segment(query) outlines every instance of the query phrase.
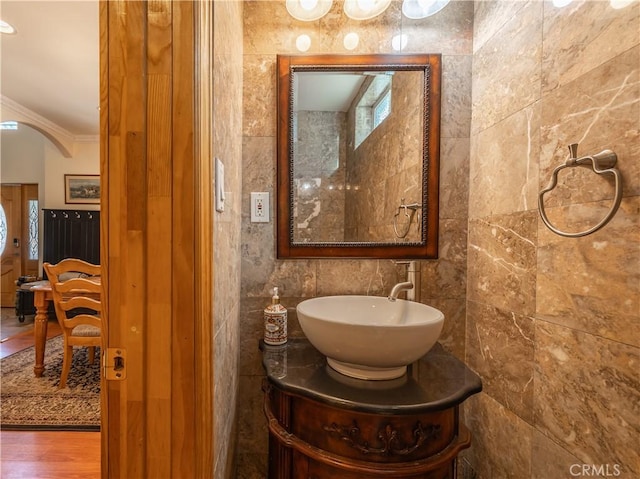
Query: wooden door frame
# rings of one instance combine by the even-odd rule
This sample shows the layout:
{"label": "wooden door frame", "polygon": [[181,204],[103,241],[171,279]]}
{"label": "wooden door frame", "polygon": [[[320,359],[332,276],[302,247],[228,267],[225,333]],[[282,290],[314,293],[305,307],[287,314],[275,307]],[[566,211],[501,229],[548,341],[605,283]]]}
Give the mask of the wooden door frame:
{"label": "wooden door frame", "polygon": [[122,381],[103,381],[102,387],[102,477],[175,477],[206,478],[212,475],[214,463],[213,412],[213,321],[212,314],[213,236],[211,169],[211,108],[212,2],[100,0],[101,170],[101,254],[105,324],[103,352],[115,347],[126,352],[126,379]]}

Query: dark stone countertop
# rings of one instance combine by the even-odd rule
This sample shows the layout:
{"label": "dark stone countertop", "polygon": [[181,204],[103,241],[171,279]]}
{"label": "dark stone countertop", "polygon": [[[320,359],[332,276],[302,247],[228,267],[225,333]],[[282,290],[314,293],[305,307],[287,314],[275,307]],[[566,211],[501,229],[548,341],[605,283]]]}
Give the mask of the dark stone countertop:
{"label": "dark stone countertop", "polygon": [[263,364],[268,380],[283,391],[302,396],[339,408],[379,414],[411,414],[432,412],[447,409],[460,404],[466,399],[482,390],[481,379],[462,362],[447,351],[438,343],[421,359],[408,367],[407,373],[402,378],[380,381],[368,381],[347,377],[335,371],[327,365],[325,357],[315,349],[307,339],[290,339],[284,346],[269,346],[260,341],[260,348],[263,352]]}

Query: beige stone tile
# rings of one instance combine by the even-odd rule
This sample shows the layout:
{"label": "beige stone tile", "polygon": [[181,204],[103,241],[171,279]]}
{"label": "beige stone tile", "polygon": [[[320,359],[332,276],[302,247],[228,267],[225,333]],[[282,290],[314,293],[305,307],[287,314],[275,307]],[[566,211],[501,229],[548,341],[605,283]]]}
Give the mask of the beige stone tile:
{"label": "beige stone tile", "polygon": [[531,426],[483,392],[470,398],[464,403],[465,417],[465,422],[472,434],[472,443],[471,448],[465,456],[477,473],[479,478],[487,479],[500,478],[529,478],[531,474],[531,447],[533,431]]}
{"label": "beige stone tile", "polygon": [[532,422],[534,362],[534,322],[532,318],[505,311],[487,305],[469,301],[467,305],[467,317],[466,354],[467,364],[481,376],[483,383],[483,390],[495,400],[527,422]]}
{"label": "beige stone tile", "polygon": [[467,1],[453,1],[437,14],[423,19],[408,19],[402,15],[402,33],[408,36],[408,44],[402,53],[441,53],[445,55],[462,55],[471,54],[472,48],[473,20],[473,2]]}
{"label": "beige stone tile", "polygon": [[494,36],[474,55],[473,66],[473,74],[472,132],[478,132],[508,117],[539,99],[540,89],[540,74],[542,14],[542,2],[533,1],[527,3],[500,29],[499,33]]}
{"label": "beige stone tile", "polygon": [[640,376],[638,368],[640,352],[637,348],[539,320],[536,324],[536,373],[534,383],[534,419],[536,428],[560,444],[585,464],[619,464],[624,473],[623,477],[637,477],[640,473],[640,452],[637,447],[640,442]]}
{"label": "beige stone tile", "polygon": [[443,141],[447,138],[468,138],[470,134],[471,122],[471,85],[472,55],[444,55],[442,59],[441,137]]}
{"label": "beige stone tile", "polygon": [[[291,41],[292,32],[287,32],[290,28],[293,21],[286,10],[285,2],[265,1],[246,1],[243,6],[244,23],[243,50],[245,55],[266,54],[274,54],[276,51],[283,54],[295,52],[295,41]],[[300,22],[301,28],[304,24]],[[308,29],[312,28],[310,23]]]}
{"label": "beige stone tile", "polygon": [[479,1],[473,2],[475,7],[474,16],[473,48],[475,52],[479,50],[511,20],[522,8],[526,7],[526,1],[500,0],[502,1]]}
{"label": "beige stone tile", "polygon": [[[636,46],[584,75],[544,96],[542,108],[540,175],[540,188],[546,187],[549,183],[553,169],[565,163],[568,156],[567,146],[572,143],[579,143],[578,156],[593,155],[605,149],[612,149],[618,156],[617,166],[623,176],[624,196],[640,195],[640,137],[640,46]],[[587,202],[614,197],[613,176],[596,175],[590,167],[563,169],[558,176],[558,184],[554,190],[545,195],[545,205],[551,205]]]}
{"label": "beige stone tile", "polygon": [[242,302],[241,317],[239,333],[240,334],[239,345],[239,371],[243,376],[250,375],[258,376],[264,374],[262,363],[262,354],[259,348],[259,341],[263,338],[264,324],[264,308],[270,303],[270,299],[265,297],[257,297],[253,298],[244,298]]}
{"label": "beige stone tile", "polygon": [[467,249],[467,222],[463,219],[454,219],[452,220],[441,220],[439,228],[439,257],[437,261],[421,261],[421,298],[464,298],[466,289]]}
{"label": "beige stone tile", "polygon": [[582,462],[576,457],[567,452],[564,448],[538,431],[534,431],[532,445],[532,472],[531,479],[543,479],[569,477],[580,477],[582,474]]}
{"label": "beige stone tile", "polygon": [[237,406],[238,408],[238,441],[237,448],[239,452],[247,454],[265,454],[265,460],[268,449],[268,431],[266,418],[263,412],[263,407],[264,397],[262,389],[262,383],[263,377],[259,376],[241,376],[240,381]]}
{"label": "beige stone tile", "polygon": [[384,296],[388,295],[393,285],[400,281],[397,276],[395,263],[391,260],[324,260],[318,262],[317,285],[316,296],[322,296],[352,294],[379,296]]}
{"label": "beige stone tile", "polygon": [[277,128],[276,121],[277,108],[276,87],[276,54],[249,55],[245,52],[243,67],[243,103],[242,107],[243,117],[242,131],[244,136],[275,137]]}
{"label": "beige stone tile", "polygon": [[537,208],[537,198],[539,187],[538,172],[540,149],[540,103],[536,102],[516,112],[509,117],[478,133],[472,140],[472,157],[478,159],[470,165],[469,195],[475,200],[469,203],[469,217],[480,218],[492,215],[509,213]]}
{"label": "beige stone tile", "polygon": [[230,343],[228,340],[231,328],[227,320],[220,328],[214,339],[214,373],[215,381],[213,394],[216,407],[214,413],[214,421],[216,433],[223,437],[229,437],[234,423],[236,419],[235,412],[237,384],[238,379],[237,375],[229,374],[229,371],[236,370],[237,366],[235,360],[237,352],[237,345],[234,349],[234,346],[237,342]]}
{"label": "beige stone tile", "polygon": [[242,187],[242,211],[243,221],[250,220],[250,192],[270,192],[270,217],[274,222],[276,209],[275,187],[274,187],[276,171],[275,170],[276,156],[275,137],[244,137],[243,142]]}
{"label": "beige stone tile", "polygon": [[[640,43],[640,4],[634,2],[626,7],[619,9],[612,8],[610,2],[600,1],[576,1],[564,8],[556,8],[550,3],[546,2],[544,6],[544,20],[542,70],[543,70],[542,85],[543,92],[548,92],[566,84],[586,74],[590,76],[592,71],[610,60],[636,46]],[[595,85],[599,86],[601,82],[595,81]]]}
{"label": "beige stone tile", "polygon": [[[564,238],[553,233],[539,220],[536,295],[536,316],[551,322],[636,346],[640,346],[640,254],[637,241],[640,236],[640,197],[624,199],[614,219],[597,232],[583,238]],[[609,202],[598,202],[582,205],[550,209],[549,218],[557,228],[568,231],[585,230],[598,222],[607,213],[611,206]]]}
{"label": "beige stone tile", "polygon": [[[215,215],[213,237],[216,246],[214,252],[215,273],[213,286],[215,299],[213,315],[216,319],[214,323],[214,355],[213,362],[215,381],[213,394],[216,407],[214,413],[214,436],[228,440],[216,442],[216,457],[215,470],[216,477],[228,477],[232,472],[235,453],[235,443],[236,403],[238,387],[238,369],[240,294],[240,203],[242,156],[241,146],[242,124],[242,27],[242,5],[238,2],[215,2],[213,6],[214,38],[213,57],[205,61],[212,62],[212,86],[214,93],[224,89],[225,95],[212,95],[212,108],[216,113],[211,132],[212,155],[223,159],[226,174],[225,189],[227,198],[225,213]],[[216,120],[225,117],[225,122]]]}
{"label": "beige stone tile", "polygon": [[470,300],[491,305],[506,311],[512,311],[518,315],[532,316],[535,310],[536,251],[537,239],[537,212],[522,212],[518,214],[493,216],[485,219],[472,219],[469,224],[468,271],[467,297]]}
{"label": "beige stone tile", "polygon": [[456,298],[450,299],[421,297],[421,302],[437,309],[443,313],[445,318],[442,332],[438,341],[445,349],[453,354],[463,362],[465,359],[465,333],[466,311],[466,301],[462,298]]}
{"label": "beige stone tile", "polygon": [[217,300],[214,305],[215,311],[218,318],[228,318],[231,310],[236,307],[239,301],[238,293],[240,288],[240,264],[237,257],[240,253],[240,228],[236,221],[232,224],[217,224],[215,230],[215,242],[217,247],[214,253],[214,259],[217,274],[214,277],[214,288]]}
{"label": "beige stone tile", "polygon": [[[252,1],[244,3],[244,54],[300,54],[296,47],[297,36],[304,34],[310,36],[311,44],[306,54],[325,53],[329,52],[346,54],[351,53],[392,53],[391,38],[400,31],[401,3],[395,0],[384,13],[373,19],[365,21],[352,20],[343,13],[341,1],[336,1],[327,15],[316,21],[310,22],[299,21],[291,17],[286,10],[285,2],[263,1]],[[351,32],[358,34],[359,42],[355,50],[349,51],[344,48],[344,35]]]}
{"label": "beige stone tile", "polygon": [[469,180],[469,147],[470,143],[468,138],[441,138],[440,170],[440,191],[439,216],[441,221],[445,219],[466,219],[468,208]]}
{"label": "beige stone tile", "polygon": [[247,223],[243,228],[243,237],[252,239],[243,243],[241,254],[242,282],[242,296],[256,297],[271,297],[273,287],[278,286],[283,296],[305,297],[314,296],[316,291],[316,260],[279,260],[275,259],[274,228],[273,223]]}

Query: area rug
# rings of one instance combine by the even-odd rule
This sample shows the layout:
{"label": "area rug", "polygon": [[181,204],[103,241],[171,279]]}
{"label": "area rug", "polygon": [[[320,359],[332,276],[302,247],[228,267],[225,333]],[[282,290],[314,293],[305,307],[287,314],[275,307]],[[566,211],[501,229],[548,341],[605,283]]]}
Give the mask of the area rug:
{"label": "area rug", "polygon": [[35,378],[33,371],[35,353],[33,346],[0,360],[0,429],[45,430],[100,430],[100,371],[99,350],[96,350],[96,361],[90,365],[87,358],[87,348],[74,348],[73,361],[66,388],[58,389],[63,356],[63,338],[60,336],[47,340],[45,356],[45,370],[42,377]]}

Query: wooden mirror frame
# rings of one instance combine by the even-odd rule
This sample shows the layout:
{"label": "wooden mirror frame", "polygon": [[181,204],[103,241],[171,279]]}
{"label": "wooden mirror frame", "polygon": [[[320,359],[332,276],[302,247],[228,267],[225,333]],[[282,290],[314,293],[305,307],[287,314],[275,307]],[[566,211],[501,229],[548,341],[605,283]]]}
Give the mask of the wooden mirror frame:
{"label": "wooden mirror frame", "polygon": [[[309,55],[289,56],[277,55],[277,100],[278,104],[277,121],[277,205],[276,212],[277,234],[277,258],[374,258],[403,259],[433,259],[438,258],[439,188],[441,54],[417,54],[413,55]],[[421,241],[410,243],[350,242],[327,242],[297,243],[293,241],[293,143],[291,138],[293,74],[298,71],[390,71],[412,70],[424,72],[422,215]]]}

